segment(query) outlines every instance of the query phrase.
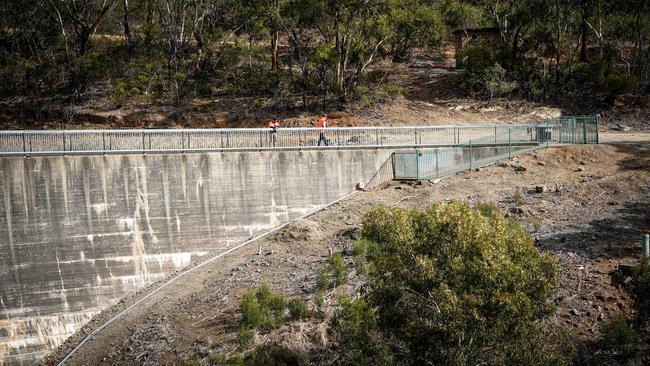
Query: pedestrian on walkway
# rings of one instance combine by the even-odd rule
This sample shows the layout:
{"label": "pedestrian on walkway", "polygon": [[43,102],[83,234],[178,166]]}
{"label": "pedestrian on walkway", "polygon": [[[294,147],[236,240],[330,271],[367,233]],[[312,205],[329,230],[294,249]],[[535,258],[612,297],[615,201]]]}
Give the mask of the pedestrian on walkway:
{"label": "pedestrian on walkway", "polygon": [[326,133],[327,123],[327,116],[322,112],[321,111],[319,119],[317,121],[317,126],[319,135],[318,146],[320,146],[322,141],[326,145],[324,146],[329,146],[329,143],[327,139]]}
{"label": "pedestrian on walkway", "polygon": [[268,122],[268,126],[270,129],[270,134],[271,146],[274,147],[276,146],[276,138],[277,130],[279,129],[280,125],[279,121],[275,118],[271,118]]}

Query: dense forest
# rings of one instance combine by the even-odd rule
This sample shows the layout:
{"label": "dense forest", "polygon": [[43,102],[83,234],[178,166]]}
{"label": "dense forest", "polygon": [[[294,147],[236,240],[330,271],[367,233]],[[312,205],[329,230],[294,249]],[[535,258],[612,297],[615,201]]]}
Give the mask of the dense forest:
{"label": "dense forest", "polygon": [[601,0],[467,0],[117,0],[15,0],[0,3],[0,96],[37,98],[58,95],[77,100],[101,93],[105,97],[147,104],[178,104],[189,98],[223,96],[234,97],[263,96],[272,99],[276,108],[319,108],[325,105],[341,106],[367,93],[400,93],[399,88],[382,84],[384,74],[375,70],[374,65],[404,61],[412,50],[435,50],[450,40],[452,31],[489,27],[498,29],[500,40],[498,47],[491,51],[478,47],[464,51],[469,61],[467,87],[477,96],[484,98],[511,96],[540,101],[556,101],[569,96],[587,98],[606,105],[619,95],[629,93],[647,93],[650,76],[650,2],[646,0],[605,1]]}

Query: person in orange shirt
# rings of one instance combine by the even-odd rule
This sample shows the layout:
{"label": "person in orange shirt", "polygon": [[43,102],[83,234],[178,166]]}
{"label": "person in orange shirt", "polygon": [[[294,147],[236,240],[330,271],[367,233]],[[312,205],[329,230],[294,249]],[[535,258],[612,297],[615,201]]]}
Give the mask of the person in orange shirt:
{"label": "person in orange shirt", "polygon": [[325,146],[329,146],[329,143],[326,136],[326,132],[325,130],[327,127],[327,116],[323,113],[321,113],[319,118],[317,121],[317,126],[319,134],[318,146],[320,146],[322,141],[323,143],[324,141]]}
{"label": "person in orange shirt", "polygon": [[268,121],[268,126],[270,129],[271,144],[274,148],[276,145],[276,136],[277,130],[280,126],[279,122],[277,119],[273,118]]}

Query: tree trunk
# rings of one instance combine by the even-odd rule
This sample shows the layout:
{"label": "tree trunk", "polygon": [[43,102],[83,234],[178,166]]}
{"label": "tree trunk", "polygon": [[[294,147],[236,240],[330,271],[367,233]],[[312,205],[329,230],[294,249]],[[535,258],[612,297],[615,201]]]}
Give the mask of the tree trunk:
{"label": "tree trunk", "polygon": [[272,66],[271,68],[273,72],[277,72],[278,70],[278,58],[279,36],[279,30],[275,29],[272,36],[271,40],[272,54],[271,60],[272,62]]}
{"label": "tree trunk", "polygon": [[515,33],[513,38],[512,49],[512,54],[510,64],[510,69],[514,71],[516,63],[517,59],[518,51],[518,46],[520,34],[519,29],[515,29]]}
{"label": "tree trunk", "polygon": [[123,28],[126,41],[127,45],[132,45],[132,35],[130,31],[129,20],[129,7],[128,0],[123,0],[123,12],[124,10],[123,19]]}
{"label": "tree trunk", "polygon": [[582,62],[587,62],[587,26],[585,20],[583,19],[580,26],[580,50],[579,61]]}

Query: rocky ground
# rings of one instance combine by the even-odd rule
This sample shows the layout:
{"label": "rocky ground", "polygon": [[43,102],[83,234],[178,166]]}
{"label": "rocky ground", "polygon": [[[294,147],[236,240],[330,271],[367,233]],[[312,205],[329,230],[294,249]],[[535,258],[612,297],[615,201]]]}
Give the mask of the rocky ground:
{"label": "rocky ground", "polygon": [[[289,298],[299,297],[307,300],[316,315],[307,321],[289,324],[269,334],[259,335],[256,344],[271,342],[319,355],[325,365],[328,359],[326,322],[343,290],[353,297],[364,278],[351,271],[349,284],[345,288],[326,293],[324,306],[317,310],[313,297],[317,273],[325,264],[332,251],[347,251],[359,233],[364,212],[380,203],[409,208],[419,208],[440,200],[462,200],[474,204],[484,202],[493,203],[529,230],[540,249],[554,253],[562,263],[561,284],[555,296],[557,313],[550,321],[567,327],[574,336],[588,342],[599,337],[599,322],[621,312],[632,313],[632,300],[625,287],[629,280],[624,268],[637,262],[640,255],[640,234],[650,230],[650,134],[604,134],[604,144],[568,146],[546,149],[476,171],[461,173],[436,182],[410,183],[393,183],[379,189],[361,192],[308,218],[293,223],[279,232],[243,248],[186,276],[152,296],[97,335],[70,360],[70,364],[175,364],[190,357],[235,352],[239,320],[238,305],[241,294],[250,288],[266,282]],[[45,360],[45,364],[52,365],[69,351],[85,334],[151,290],[145,289],[102,314]]]}

